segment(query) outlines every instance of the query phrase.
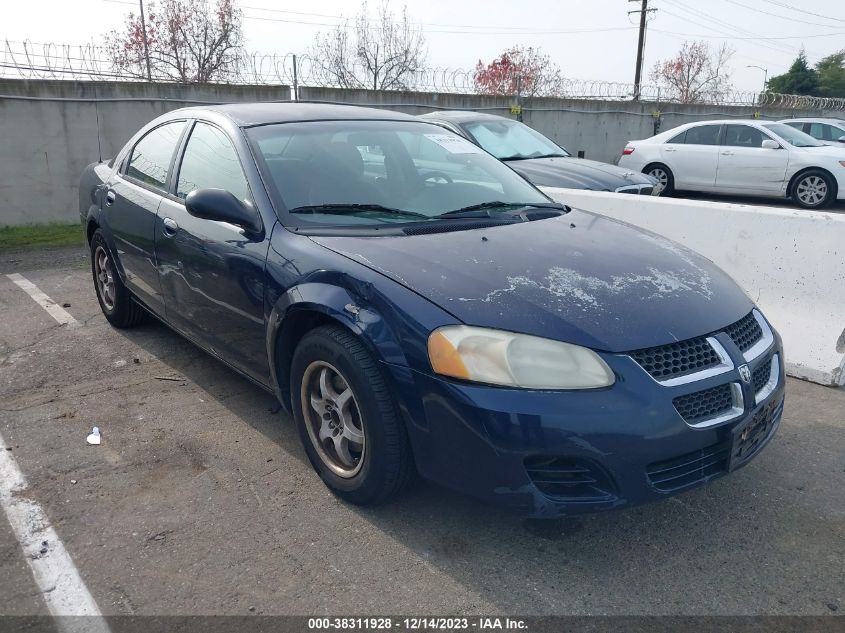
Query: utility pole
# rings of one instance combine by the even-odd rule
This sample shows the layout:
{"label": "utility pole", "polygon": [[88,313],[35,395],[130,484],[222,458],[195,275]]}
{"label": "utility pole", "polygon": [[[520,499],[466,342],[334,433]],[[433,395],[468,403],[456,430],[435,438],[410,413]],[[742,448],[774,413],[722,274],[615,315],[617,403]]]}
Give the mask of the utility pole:
{"label": "utility pole", "polygon": [[633,100],[639,100],[641,91],[642,71],[647,23],[647,17],[649,12],[654,12],[658,9],[653,8],[648,9],[648,0],[628,0],[628,2],[641,2],[641,10],[629,11],[629,15],[636,13],[640,14],[638,45]]}
{"label": "utility pole", "polygon": [[143,40],[147,73],[148,81],[151,81],[151,69],[148,45],[147,33],[145,19],[143,0],[139,0],[140,8],[140,14],[142,29]]}

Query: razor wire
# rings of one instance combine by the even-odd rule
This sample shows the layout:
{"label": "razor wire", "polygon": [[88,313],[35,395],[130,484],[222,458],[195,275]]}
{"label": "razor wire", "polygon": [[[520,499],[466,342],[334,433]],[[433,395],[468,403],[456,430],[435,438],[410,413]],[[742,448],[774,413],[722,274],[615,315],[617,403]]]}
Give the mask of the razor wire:
{"label": "razor wire", "polygon": [[[387,85],[368,85],[365,69],[354,65],[336,73],[322,61],[309,55],[275,54],[241,51],[232,69],[214,82],[228,84],[283,85],[298,87],[346,88],[462,94],[490,94],[477,89],[474,70],[445,67],[431,67],[405,73],[400,80]],[[142,74],[115,65],[109,58],[105,49],[95,44],[60,44],[5,40],[0,48],[0,78],[13,78],[49,80],[147,81]],[[635,95],[634,83],[575,79],[555,76],[541,81],[531,92],[520,95],[522,99],[547,98],[617,101],[632,101]],[[736,90],[731,90],[716,96],[697,100],[695,105],[737,106],[810,110],[845,110],[845,98],[834,98]],[[640,85],[639,100],[661,104],[684,103],[657,85]],[[155,71],[151,80],[161,82],[175,82],[172,78]],[[516,97],[513,93],[504,92],[489,96]]]}

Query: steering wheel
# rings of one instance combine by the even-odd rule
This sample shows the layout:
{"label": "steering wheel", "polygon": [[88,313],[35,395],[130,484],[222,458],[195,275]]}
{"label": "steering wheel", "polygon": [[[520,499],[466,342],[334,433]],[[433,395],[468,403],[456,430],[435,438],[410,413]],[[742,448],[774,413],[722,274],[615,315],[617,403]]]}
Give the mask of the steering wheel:
{"label": "steering wheel", "polygon": [[452,178],[444,172],[438,171],[432,171],[426,173],[423,178],[423,181],[426,182],[437,179],[438,180],[445,180],[448,184],[452,184],[453,182]]}

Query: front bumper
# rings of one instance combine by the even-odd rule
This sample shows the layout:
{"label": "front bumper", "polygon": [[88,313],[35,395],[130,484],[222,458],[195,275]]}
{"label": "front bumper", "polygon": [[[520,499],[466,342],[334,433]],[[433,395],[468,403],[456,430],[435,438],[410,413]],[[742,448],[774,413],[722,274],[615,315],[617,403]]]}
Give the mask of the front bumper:
{"label": "front bumper", "polygon": [[[562,516],[603,510],[660,499],[698,486],[749,463],[771,439],[782,416],[785,384],[780,340],[775,332],[772,345],[747,365],[752,372],[767,362],[778,368],[774,382],[756,394],[754,385],[742,381],[739,368],[747,363],[737,348],[730,351],[734,364],[733,370],[690,384],[667,387],[654,381],[630,356],[601,354],[617,376],[617,382],[608,389],[566,392],[530,391],[471,385],[417,372],[408,376],[418,399],[418,406],[404,406],[417,465],[424,478],[533,516]],[[697,429],[684,420],[672,402],[677,396],[727,383],[740,384],[744,395],[734,418]]]}

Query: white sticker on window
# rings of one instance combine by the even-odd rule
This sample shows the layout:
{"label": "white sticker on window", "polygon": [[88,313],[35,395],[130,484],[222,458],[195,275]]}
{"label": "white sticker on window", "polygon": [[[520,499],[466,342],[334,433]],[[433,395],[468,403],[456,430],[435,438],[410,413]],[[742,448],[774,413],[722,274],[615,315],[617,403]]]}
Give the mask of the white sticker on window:
{"label": "white sticker on window", "polygon": [[484,150],[465,139],[459,136],[451,134],[424,134],[427,138],[436,143],[451,153],[458,154],[477,154],[484,153]]}

